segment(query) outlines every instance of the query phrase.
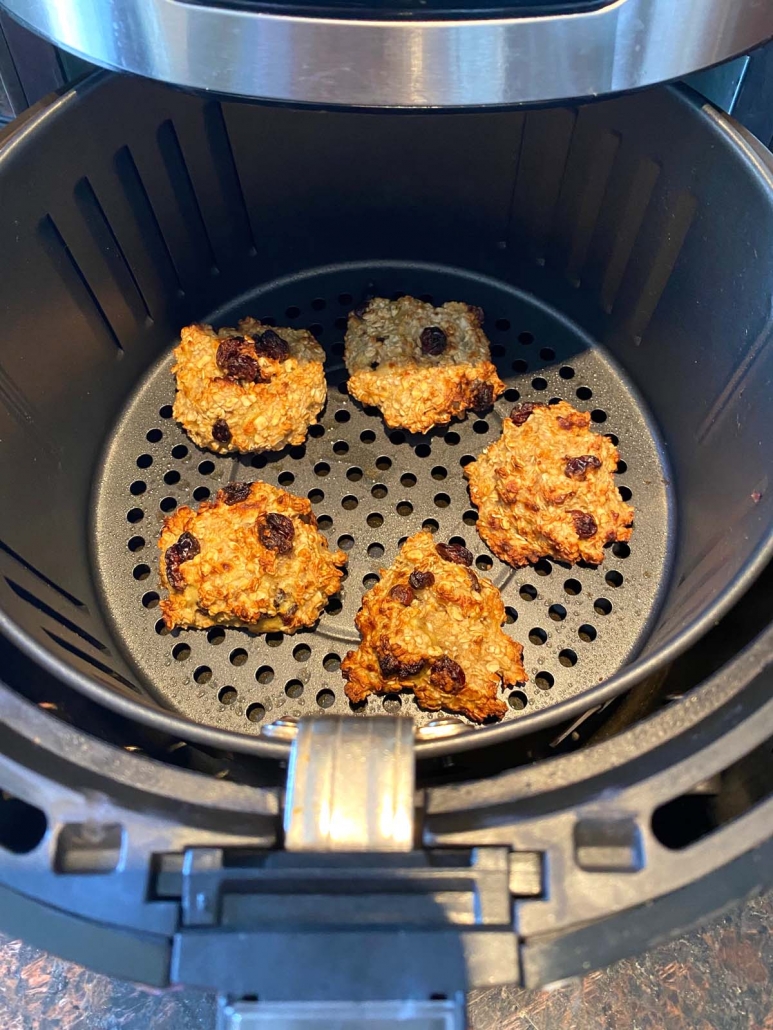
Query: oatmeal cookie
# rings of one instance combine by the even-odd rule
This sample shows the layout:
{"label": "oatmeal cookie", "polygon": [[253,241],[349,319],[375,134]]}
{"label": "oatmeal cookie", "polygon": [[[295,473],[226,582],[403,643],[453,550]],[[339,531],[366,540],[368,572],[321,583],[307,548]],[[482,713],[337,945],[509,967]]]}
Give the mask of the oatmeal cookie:
{"label": "oatmeal cookie", "polygon": [[308,429],[324,406],[326,395],[323,349],[309,331],[285,328],[273,329],[251,318],[241,320],[237,329],[225,328],[216,331],[209,325],[191,325],[182,329],[180,343],[174,351],[176,361],[172,368],[177,385],[173,414],[197,446],[221,453],[271,450],[304,443]]}
{"label": "oatmeal cookie", "polygon": [[349,393],[363,403],[380,409],[388,426],[420,433],[468,412],[488,410],[505,388],[490,359],[489,342],[481,327],[483,312],[458,301],[436,307],[411,297],[403,297],[395,301],[377,297],[350,314],[345,343],[345,361],[350,377],[348,383]]}
{"label": "oatmeal cookie", "polygon": [[631,539],[634,509],[622,500],[613,478],[620,455],[610,439],[589,429],[590,417],[563,401],[554,405],[526,403],[516,406],[504,422],[502,436],[464,469],[473,503],[479,508],[478,533],[494,554],[515,567],[547,557],[574,563],[582,560],[596,565],[604,560],[604,544]]}
{"label": "oatmeal cookie", "polygon": [[523,648],[500,629],[506,614],[499,591],[489,580],[472,570],[472,555],[464,546],[438,543],[426,530],[408,538],[391,568],[382,571],[380,581],[364,595],[355,623],[363,638],[357,650],[348,652],[340,668],[347,682],[346,693],[351,702],[361,702],[371,693],[383,694],[412,689],[421,708],[459,713],[476,722],[502,717],[508,709],[499,689],[527,681],[522,661]]}
{"label": "oatmeal cookie", "polygon": [[319,531],[309,501],[264,483],[228,483],[212,501],[202,503],[197,511],[182,506],[165,519],[159,542],[161,583],[170,595],[159,603],[167,627],[207,628],[216,625],[246,627],[258,632],[279,631],[290,633],[315,623],[331,595],[338,591],[347,557],[343,551],[330,552],[326,538]]}

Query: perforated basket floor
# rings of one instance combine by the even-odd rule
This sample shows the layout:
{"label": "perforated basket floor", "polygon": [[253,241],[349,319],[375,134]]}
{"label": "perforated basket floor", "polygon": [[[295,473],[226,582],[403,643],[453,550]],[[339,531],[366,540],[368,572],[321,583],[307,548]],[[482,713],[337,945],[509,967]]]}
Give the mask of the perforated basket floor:
{"label": "perforated basket floor", "polygon": [[[225,458],[197,449],[170,416],[174,390],[169,352],[142,381],[108,440],[96,490],[93,551],[102,594],[118,639],[141,679],[160,703],[205,724],[254,733],[280,716],[351,711],[339,669],[341,659],[359,640],[353,623],[363,593],[393,559],[403,538],[425,526],[443,540],[460,537],[474,553],[476,567],[500,587],[508,612],[506,631],[522,643],[529,681],[524,688],[509,692],[508,720],[557,703],[603,681],[636,654],[646,638],[664,590],[674,517],[661,446],[633,388],[607,354],[555,315],[505,284],[435,267],[376,265],[328,268],[269,285],[210,317],[215,325],[231,324],[247,314],[281,325],[308,326],[327,349],[328,406],[304,445],[273,454]],[[350,556],[346,579],[315,628],[291,636],[275,633],[257,637],[239,629],[167,632],[159,618],[158,537],[164,516],[180,504],[202,502],[227,481],[259,478],[311,498],[321,529]],[[591,413],[594,427],[620,441],[619,488],[637,509],[631,545],[614,545],[599,569],[546,561],[515,571],[494,558],[478,536],[462,467],[499,435],[502,419],[518,399],[545,401],[560,397]],[[509,388],[491,413],[419,435],[387,430],[379,414],[348,397],[342,345],[348,310],[369,291],[381,295],[408,293],[438,302],[455,299],[483,306],[494,360]],[[387,699],[370,697],[364,712],[403,710],[422,725],[439,714],[422,712],[409,693]]]}

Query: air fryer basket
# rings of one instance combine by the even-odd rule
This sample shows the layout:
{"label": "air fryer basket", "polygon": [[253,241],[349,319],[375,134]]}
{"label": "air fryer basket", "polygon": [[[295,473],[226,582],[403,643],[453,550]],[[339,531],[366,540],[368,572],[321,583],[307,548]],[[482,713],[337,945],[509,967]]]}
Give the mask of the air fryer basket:
{"label": "air fryer basket", "polygon": [[[263,729],[279,716],[349,710],[337,665],[356,638],[352,623],[362,593],[408,534],[428,524],[443,538],[462,536],[505,595],[511,632],[525,645],[530,682],[514,693],[504,724],[420,745],[426,751],[470,746],[569,718],[630,686],[695,641],[742,592],[770,555],[769,377],[771,184],[750,143],[692,97],[670,89],[578,108],[517,113],[395,115],[260,108],[196,98],[139,81],[97,76],[19,132],[4,149],[0,170],[10,218],[2,225],[4,336],[0,349],[0,453],[7,500],[0,525],[2,625],[11,638],[74,687],[140,720],[225,749],[283,754]],[[309,495],[330,539],[350,551],[349,576],[314,632],[258,637],[235,631],[159,633],[156,539],[165,511],[203,498],[228,479],[259,477]],[[546,563],[516,573],[493,559],[476,534],[461,467],[495,437],[509,405],[518,398],[565,398],[592,412],[595,426],[621,441],[620,487],[632,494],[637,516],[632,545],[613,547],[599,570]],[[198,451],[170,418],[169,350],[181,325],[194,319],[226,324],[245,314],[312,328],[328,351],[329,404],[305,447],[233,461]],[[347,398],[341,356],[345,314],[352,303],[373,292],[404,292],[480,304],[508,392],[491,413],[417,437],[387,432],[379,416]],[[431,719],[407,696],[384,704],[411,714],[420,725]]]}

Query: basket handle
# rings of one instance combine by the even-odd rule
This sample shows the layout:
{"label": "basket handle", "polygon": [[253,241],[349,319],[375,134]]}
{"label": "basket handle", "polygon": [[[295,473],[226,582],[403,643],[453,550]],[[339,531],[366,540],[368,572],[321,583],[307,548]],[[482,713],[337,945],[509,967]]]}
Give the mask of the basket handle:
{"label": "basket handle", "polygon": [[414,847],[414,802],[415,780],[414,731],[411,719],[384,716],[362,719],[340,716],[301,718],[292,747],[288,775],[284,821],[286,849],[292,851],[331,852],[408,852]]}

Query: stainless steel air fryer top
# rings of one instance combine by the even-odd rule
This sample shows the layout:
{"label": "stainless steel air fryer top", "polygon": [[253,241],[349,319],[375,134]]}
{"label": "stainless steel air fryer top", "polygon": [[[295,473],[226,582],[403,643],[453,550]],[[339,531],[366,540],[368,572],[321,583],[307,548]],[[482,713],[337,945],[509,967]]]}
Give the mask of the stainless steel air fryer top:
{"label": "stainless steel air fryer top", "polygon": [[273,0],[91,0],[3,0],[2,6],[31,29],[65,49],[104,66],[192,88],[245,97],[304,103],[374,107],[458,107],[534,103],[620,92],[674,79],[746,51],[773,35],[773,4],[768,0],[538,0],[491,0],[470,5],[461,0],[294,0],[278,3]]}

